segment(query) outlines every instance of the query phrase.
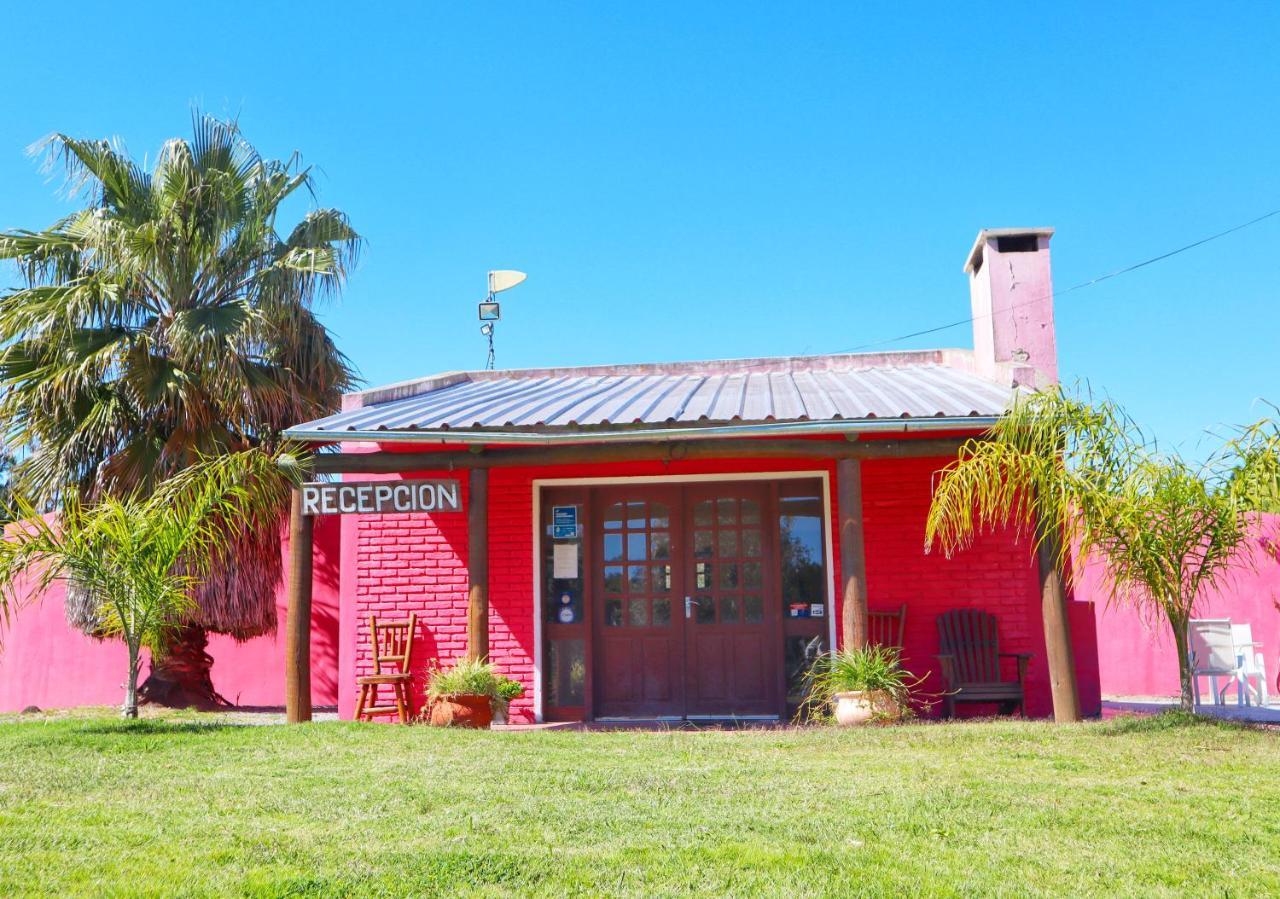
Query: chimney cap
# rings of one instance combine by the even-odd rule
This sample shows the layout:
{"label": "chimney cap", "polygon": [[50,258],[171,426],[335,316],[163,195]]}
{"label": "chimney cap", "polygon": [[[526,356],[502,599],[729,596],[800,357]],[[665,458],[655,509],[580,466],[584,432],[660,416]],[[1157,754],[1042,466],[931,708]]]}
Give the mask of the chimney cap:
{"label": "chimney cap", "polygon": [[1051,238],[1054,233],[1054,229],[1049,227],[1039,228],[989,228],[980,230],[968,255],[963,269],[964,273],[972,273],[981,257],[983,248],[988,240],[995,238],[1018,236],[1033,236]]}

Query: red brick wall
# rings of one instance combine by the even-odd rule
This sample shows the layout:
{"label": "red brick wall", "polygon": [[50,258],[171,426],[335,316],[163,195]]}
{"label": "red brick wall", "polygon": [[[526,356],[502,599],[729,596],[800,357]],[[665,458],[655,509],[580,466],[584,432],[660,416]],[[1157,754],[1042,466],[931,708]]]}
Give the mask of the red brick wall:
{"label": "red brick wall", "polygon": [[[936,616],[950,609],[968,607],[984,609],[997,616],[1002,652],[1033,652],[1028,679],[1028,714],[1039,715],[1051,713],[1042,623],[1040,617],[1037,571],[1029,544],[1018,541],[1015,534],[1006,532],[981,536],[970,548],[947,559],[937,550],[924,553],[924,526],[931,495],[932,477],[946,459],[869,460],[862,465],[869,607],[892,608],[908,603],[904,642],[904,665],[916,674],[926,676],[925,691],[936,692],[942,688],[935,656],[938,650]],[[990,713],[994,708],[975,706],[972,710]]]}
{"label": "red brick wall", "polygon": [[[937,650],[935,616],[946,609],[973,605],[998,615],[1003,650],[1032,653],[1028,707],[1031,714],[1048,714],[1050,705],[1036,574],[1029,548],[1007,533],[981,537],[973,548],[950,559],[923,552],[923,531],[933,474],[943,460],[882,460],[863,463],[863,481],[869,598],[872,609],[908,604],[905,657],[908,667],[928,678],[926,689],[939,689],[934,654]],[[370,670],[367,615],[402,617],[415,610],[422,622],[415,647],[416,701],[420,707],[423,670],[437,659],[447,664],[465,652],[467,527],[465,513],[444,513],[434,516],[390,515],[361,517],[354,529],[344,529],[344,536],[355,534],[355,577],[344,572],[344,591],[351,590],[350,602],[344,602],[344,628],[358,624],[356,634],[344,643],[352,649],[356,674]],[[492,470],[489,494],[490,568],[490,655],[501,671],[526,683],[526,695],[513,706],[513,720],[530,720],[533,706],[534,616],[533,479],[704,474],[738,472],[827,470],[834,486],[834,464],[795,460],[663,462]],[[466,505],[466,472],[415,472],[404,477],[461,477]],[[353,692],[344,692],[343,714],[350,715]],[[833,546],[839,551],[833,488]]]}
{"label": "red brick wall", "polygon": [[491,473],[489,496],[489,516],[490,656],[502,673],[525,684],[525,695],[511,705],[512,720],[533,720],[533,670],[535,655],[533,593],[534,584],[533,511],[532,477],[528,471],[494,469]]}
{"label": "red brick wall", "polygon": [[[466,651],[467,585],[467,519],[465,511],[432,515],[394,514],[358,516],[355,529],[357,537],[355,590],[357,622],[354,671],[356,676],[373,673],[368,616],[400,620],[415,612],[419,620],[413,652],[415,712],[420,706],[427,664],[438,661],[448,664]],[[464,510],[469,502],[465,476],[462,480],[461,498]],[[429,477],[445,475],[417,473],[405,477]]]}

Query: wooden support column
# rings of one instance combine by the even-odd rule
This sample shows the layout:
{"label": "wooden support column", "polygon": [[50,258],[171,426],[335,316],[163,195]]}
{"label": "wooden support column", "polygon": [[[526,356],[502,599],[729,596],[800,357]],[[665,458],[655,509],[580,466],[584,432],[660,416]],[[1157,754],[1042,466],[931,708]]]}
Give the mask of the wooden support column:
{"label": "wooden support column", "polygon": [[469,585],[468,608],[467,653],[469,658],[482,661],[489,656],[488,617],[488,470],[484,468],[474,468],[469,473],[468,548],[468,575]]}
{"label": "wooden support column", "polygon": [[285,698],[287,723],[311,721],[310,646],[312,598],[313,547],[313,519],[302,514],[301,490],[295,487],[291,492],[285,662]]}
{"label": "wooden support column", "polygon": [[1060,723],[1081,721],[1081,712],[1069,618],[1068,600],[1062,577],[1055,563],[1056,547],[1053,537],[1042,541],[1037,554],[1041,592],[1043,625],[1055,721]]}
{"label": "wooden support column", "polygon": [[842,640],[845,648],[866,646],[868,636],[865,550],[860,460],[852,457],[838,460],[836,469],[840,564],[842,580]]}

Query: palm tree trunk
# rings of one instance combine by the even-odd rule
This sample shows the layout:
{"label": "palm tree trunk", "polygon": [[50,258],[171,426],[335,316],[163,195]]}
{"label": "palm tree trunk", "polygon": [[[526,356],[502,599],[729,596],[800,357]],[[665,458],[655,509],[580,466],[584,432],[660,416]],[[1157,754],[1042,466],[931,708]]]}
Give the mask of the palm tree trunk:
{"label": "palm tree trunk", "polygon": [[121,712],[123,717],[127,719],[136,719],[138,715],[138,678],[140,663],[140,652],[138,646],[128,643],[128,649],[129,659],[124,701]]}
{"label": "palm tree trunk", "polygon": [[164,651],[153,654],[150,674],[139,690],[142,702],[176,708],[211,709],[230,705],[214,688],[211,678],[213,659],[206,650],[208,633],[197,625],[186,625],[171,632]]}
{"label": "palm tree trunk", "polygon": [[1188,622],[1185,616],[1169,615],[1169,622],[1173,631],[1179,669],[1180,689],[1180,710],[1190,713],[1194,712],[1194,691],[1191,662],[1189,658],[1189,645],[1187,629]]}

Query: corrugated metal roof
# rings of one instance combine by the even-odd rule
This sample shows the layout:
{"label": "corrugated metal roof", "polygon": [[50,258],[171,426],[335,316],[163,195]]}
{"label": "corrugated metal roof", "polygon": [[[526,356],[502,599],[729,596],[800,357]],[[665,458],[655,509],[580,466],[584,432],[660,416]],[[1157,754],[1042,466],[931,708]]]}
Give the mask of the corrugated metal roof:
{"label": "corrugated metal roof", "polygon": [[691,427],[756,423],[870,421],[881,419],[996,418],[1005,411],[1017,388],[1004,386],[942,363],[836,369],[824,365],[800,366],[793,359],[773,370],[761,365],[739,370],[727,367],[632,373],[565,369],[542,372],[477,372],[447,376],[423,392],[357,408],[291,428],[289,433],[307,439],[363,433],[400,432],[518,431],[557,432],[585,429],[680,426]]}

